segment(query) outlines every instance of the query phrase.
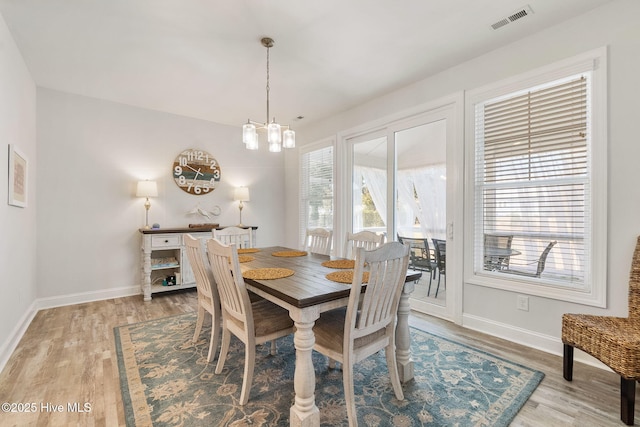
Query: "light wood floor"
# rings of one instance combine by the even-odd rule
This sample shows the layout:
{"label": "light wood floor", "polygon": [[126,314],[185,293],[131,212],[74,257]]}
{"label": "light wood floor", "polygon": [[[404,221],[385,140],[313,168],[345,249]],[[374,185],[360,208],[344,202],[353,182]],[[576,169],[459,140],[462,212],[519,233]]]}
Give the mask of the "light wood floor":
{"label": "light wood floor", "polygon": [[[0,376],[0,402],[23,404],[28,408],[35,406],[36,412],[19,414],[0,412],[0,426],[124,426],[124,415],[120,391],[113,327],[193,311],[196,306],[196,291],[187,291],[154,296],[153,301],[144,303],[141,296],[114,299],[44,310],[38,313]],[[417,314],[410,317],[412,325],[539,370],[545,373],[545,378],[513,422],[513,426],[624,426],[619,419],[619,377],[613,373],[575,363],[573,383],[562,379],[562,358],[462,328],[442,320]],[[90,412],[69,412],[68,405],[90,403]],[[64,412],[53,412],[57,405],[62,405]],[[636,409],[636,419],[640,421],[640,413]]]}

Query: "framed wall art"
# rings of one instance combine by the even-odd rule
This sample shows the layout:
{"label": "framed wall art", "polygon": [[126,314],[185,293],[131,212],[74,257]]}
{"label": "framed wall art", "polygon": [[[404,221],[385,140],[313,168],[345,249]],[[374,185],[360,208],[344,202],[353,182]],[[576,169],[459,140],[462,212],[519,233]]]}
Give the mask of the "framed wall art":
{"label": "framed wall art", "polygon": [[27,172],[28,161],[25,155],[18,149],[13,144],[9,144],[8,167],[8,204],[14,206],[26,208],[27,204],[28,176]]}

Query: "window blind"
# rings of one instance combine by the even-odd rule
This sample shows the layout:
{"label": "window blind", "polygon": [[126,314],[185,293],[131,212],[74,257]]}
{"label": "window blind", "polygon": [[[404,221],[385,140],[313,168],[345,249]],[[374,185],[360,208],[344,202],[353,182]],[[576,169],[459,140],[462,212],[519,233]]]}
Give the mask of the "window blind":
{"label": "window blind", "polygon": [[554,82],[543,87],[534,88],[487,101],[476,106],[476,204],[475,271],[483,269],[484,233],[513,236],[512,248],[521,254],[510,258],[510,268],[536,271],[537,263],[544,248],[552,241],[557,242],[548,256],[544,272],[546,277],[574,287],[584,282],[585,265],[588,261],[590,207],[589,128],[588,73]]}
{"label": "window blind", "polygon": [[333,177],[334,166],[333,161],[333,145],[316,150],[301,154],[300,193],[300,213],[299,224],[300,242],[303,242],[307,228],[333,228],[333,198],[334,194]]}

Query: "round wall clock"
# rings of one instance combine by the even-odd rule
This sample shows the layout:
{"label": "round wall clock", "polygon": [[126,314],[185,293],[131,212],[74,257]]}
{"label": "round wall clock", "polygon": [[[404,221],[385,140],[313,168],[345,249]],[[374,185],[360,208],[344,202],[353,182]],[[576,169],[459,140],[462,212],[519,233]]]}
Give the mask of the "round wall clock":
{"label": "round wall clock", "polygon": [[219,165],[215,158],[206,151],[195,149],[186,149],[178,155],[173,163],[172,172],[176,184],[184,191],[190,194],[197,195],[201,195],[206,194],[214,190],[221,177],[221,170]]}

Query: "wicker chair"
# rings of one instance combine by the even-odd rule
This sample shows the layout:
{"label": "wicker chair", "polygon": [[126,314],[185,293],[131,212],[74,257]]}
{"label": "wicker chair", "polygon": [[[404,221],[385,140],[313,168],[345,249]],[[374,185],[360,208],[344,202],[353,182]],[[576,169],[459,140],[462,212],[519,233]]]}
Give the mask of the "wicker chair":
{"label": "wicker chair", "polygon": [[629,295],[628,299],[629,315],[624,318],[620,317],[574,314],[564,314],[562,321],[562,340],[564,344],[563,375],[566,380],[571,381],[573,368],[573,353],[575,348],[582,350],[596,358],[608,366],[620,376],[621,420],[628,425],[634,425],[634,414],[636,381],[640,380],[640,236],[638,238],[633,257],[629,283]]}

